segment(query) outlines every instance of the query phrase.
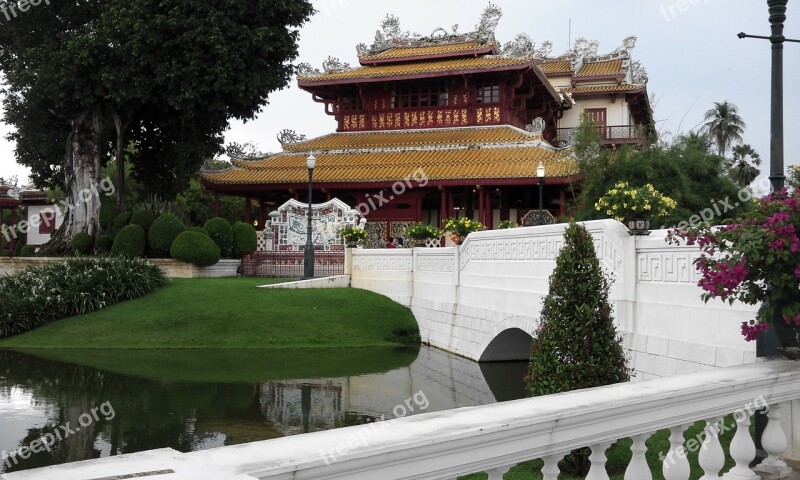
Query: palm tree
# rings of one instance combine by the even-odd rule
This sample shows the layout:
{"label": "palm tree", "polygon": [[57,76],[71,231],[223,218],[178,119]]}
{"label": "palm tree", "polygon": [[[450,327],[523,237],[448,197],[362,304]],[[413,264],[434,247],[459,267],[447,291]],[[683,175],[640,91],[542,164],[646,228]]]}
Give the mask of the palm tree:
{"label": "palm tree", "polygon": [[706,122],[702,128],[710,137],[714,142],[717,147],[720,156],[724,156],[732,144],[742,142],[742,135],[746,127],[745,123],[738,112],[738,107],[734,104],[725,101],[721,102],[714,102],[714,107],[706,112],[704,118]]}
{"label": "palm tree", "polygon": [[732,147],[733,159],[729,164],[730,169],[729,172],[733,180],[742,188],[746,187],[756,179],[760,173],[759,167],[761,163],[760,155],[748,144],[742,144]]}

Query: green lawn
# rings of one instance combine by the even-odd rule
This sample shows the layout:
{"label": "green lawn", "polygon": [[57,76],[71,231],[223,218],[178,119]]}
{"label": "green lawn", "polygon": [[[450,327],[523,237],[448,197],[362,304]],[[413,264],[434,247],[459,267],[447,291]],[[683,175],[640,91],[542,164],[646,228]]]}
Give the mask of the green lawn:
{"label": "green lawn", "polygon": [[270,281],[256,278],[226,278],[222,279],[173,279],[164,287],[145,297],[121,303],[87,315],[57,321],[25,334],[0,341],[0,348],[31,349],[186,349],[248,348],[252,349],[342,347],[375,347],[396,346],[400,341],[392,332],[417,332],[416,322],[409,309],[377,294],[357,289],[321,289],[305,290],[261,289],[255,288]]}

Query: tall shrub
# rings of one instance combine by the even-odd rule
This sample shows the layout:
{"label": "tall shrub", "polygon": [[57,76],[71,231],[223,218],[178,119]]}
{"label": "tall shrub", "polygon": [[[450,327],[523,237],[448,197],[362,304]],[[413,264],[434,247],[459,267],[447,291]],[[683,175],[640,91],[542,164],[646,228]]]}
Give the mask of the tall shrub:
{"label": "tall shrub", "polygon": [[152,225],[147,235],[148,243],[154,257],[169,258],[170,248],[176,237],[186,229],[182,221],[176,216],[170,213],[164,213],[158,217]]}
{"label": "tall shrub", "polygon": [[224,218],[216,217],[207,221],[203,227],[208,233],[212,240],[216,243],[219,248],[223,258],[227,258],[231,256],[233,249],[233,231],[230,222]]}
{"label": "tall shrub", "polygon": [[200,267],[210,266],[216,264],[220,258],[220,250],[216,243],[207,235],[196,231],[185,231],[178,236],[173,243],[170,250],[170,254],[172,258],[196,265]]}
{"label": "tall shrub", "polygon": [[[628,367],[622,345],[622,340],[614,325],[612,311],[608,296],[611,282],[602,271],[591,236],[584,226],[572,222],[567,228],[564,235],[565,243],[556,260],[556,267],[549,279],[549,290],[542,307],[539,324],[532,343],[527,388],[530,396],[539,396],[624,382],[630,379],[631,371]],[[568,458],[564,469],[572,470],[571,474],[584,476],[588,467],[588,453],[584,449],[573,452]]]}
{"label": "tall shrub", "polygon": [[143,229],[137,225],[128,225],[118,232],[113,241],[111,252],[113,256],[132,258],[137,257],[143,257],[145,253],[146,241],[146,236]]}
{"label": "tall shrub", "polygon": [[247,254],[257,250],[257,234],[255,229],[252,225],[242,222],[236,222],[233,226],[233,255],[237,258],[241,258]]}

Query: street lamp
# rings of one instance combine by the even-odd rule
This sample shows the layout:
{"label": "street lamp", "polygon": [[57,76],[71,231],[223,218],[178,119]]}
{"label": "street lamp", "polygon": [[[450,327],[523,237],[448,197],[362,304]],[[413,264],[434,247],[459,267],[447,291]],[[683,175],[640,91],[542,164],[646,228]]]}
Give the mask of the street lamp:
{"label": "street lamp", "polygon": [[545,169],[544,165],[542,161],[540,161],[537,170],[538,181],[539,191],[539,211],[543,210],[543,189],[545,182]]}
{"label": "street lamp", "polygon": [[314,249],[312,239],[312,220],[313,216],[312,193],[312,187],[313,171],[316,165],[316,159],[312,151],[306,160],[308,172],[308,199],[307,222],[307,238],[305,247],[304,264],[304,278],[309,279],[314,277]]}
{"label": "street lamp", "polygon": [[749,35],[743,32],[737,35],[739,39],[749,38],[768,39],[772,44],[771,100],[771,133],[770,156],[770,175],[773,191],[779,191],[783,188],[785,179],[784,172],[784,140],[783,107],[783,43],[788,42],[800,42],[800,40],[786,38],[783,34],[788,0],[768,0],[769,18],[772,32],[772,36],[765,36]]}

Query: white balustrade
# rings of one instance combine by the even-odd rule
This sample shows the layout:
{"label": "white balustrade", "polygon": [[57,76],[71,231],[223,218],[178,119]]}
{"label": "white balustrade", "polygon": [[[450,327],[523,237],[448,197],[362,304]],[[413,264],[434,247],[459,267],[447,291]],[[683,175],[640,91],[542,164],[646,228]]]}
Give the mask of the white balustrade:
{"label": "white balustrade", "polygon": [[[694,374],[583,390],[547,396],[405,417],[394,420],[189,453],[165,449],[130,456],[111,457],[59,467],[1,475],[0,480],[53,480],[67,478],[82,480],[172,469],[171,479],[190,480],[337,480],[447,480],[486,470],[490,480],[500,480],[512,465],[537,458],[544,459],[543,480],[558,480],[558,461],[575,449],[591,447],[589,480],[607,480],[606,449],[620,438],[632,438],[632,459],[625,475],[625,480],[650,480],[645,460],[646,441],[651,434],[664,428],[670,429],[670,448],[662,460],[665,480],[690,480],[687,451],[698,453],[704,479],[755,480],[755,476],[748,466],[755,452],[748,430],[749,418],[759,408],[769,405],[768,423],[760,441],[770,457],[757,469],[785,474],[789,469],[780,457],[789,444],[781,422],[782,405],[800,398],[800,363],[787,361],[768,361],[750,365],[726,368]],[[734,413],[738,428],[729,448],[736,465],[720,478],[725,459],[719,440],[721,418]],[[704,419],[706,426],[701,448],[697,439],[683,440],[686,427]]]}

